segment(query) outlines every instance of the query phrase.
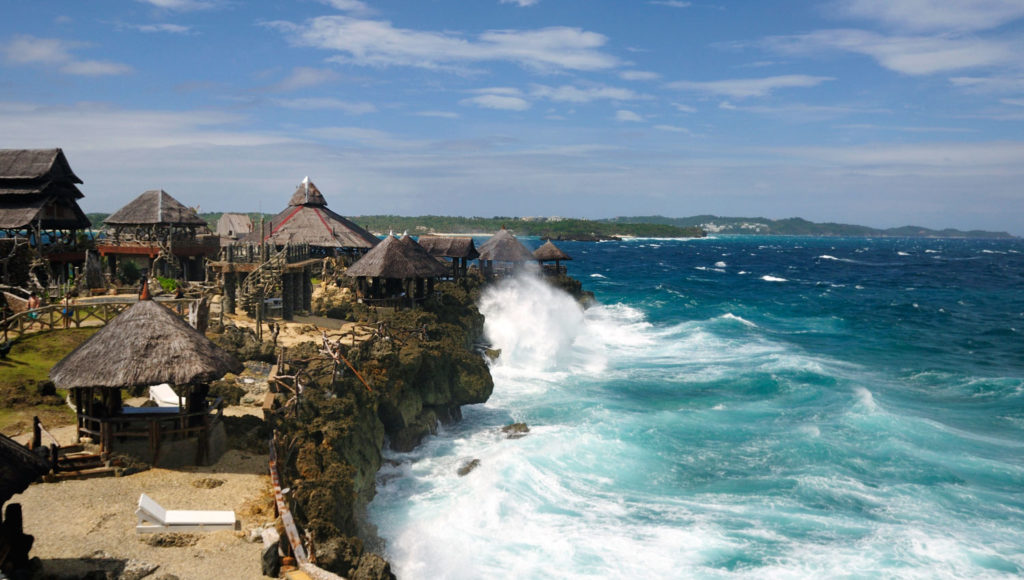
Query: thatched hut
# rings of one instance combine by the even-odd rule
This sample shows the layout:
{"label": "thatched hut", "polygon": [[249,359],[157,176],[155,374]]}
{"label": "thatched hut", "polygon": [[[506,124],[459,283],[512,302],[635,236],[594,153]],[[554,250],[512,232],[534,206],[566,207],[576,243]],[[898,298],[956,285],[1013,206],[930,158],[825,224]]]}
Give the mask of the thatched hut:
{"label": "thatched hut", "polygon": [[364,302],[375,305],[394,306],[414,305],[432,294],[435,280],[448,275],[448,268],[439,262],[416,242],[407,236],[400,240],[392,235],[386,238],[346,270],[345,275],[357,279],[357,294]]}
{"label": "thatched hut", "polygon": [[232,243],[250,234],[253,230],[253,223],[249,215],[240,213],[224,213],[218,220],[215,233],[221,237],[222,245]]}
{"label": "thatched hut", "polygon": [[306,177],[292,195],[287,208],[272,218],[268,227],[261,233],[261,241],[271,243],[278,247],[302,244],[318,249],[324,255],[348,255],[354,258],[363,254],[379,243],[378,238],[348,219],[328,209],[326,200],[318,188]]}
{"label": "thatched hut", "polygon": [[[542,271],[547,274],[563,274],[566,272],[559,262],[572,260],[572,258],[548,240],[546,243],[533,252],[533,256],[542,267]],[[544,263],[554,261],[554,266]]]}
{"label": "thatched hut", "polygon": [[[230,372],[240,373],[244,368],[235,357],[218,347],[167,308],[149,299],[146,289],[140,301],[113,319],[108,324],[53,367],[49,375],[58,388],[70,390],[75,404],[78,421],[78,434],[98,438],[103,452],[109,452],[131,437],[147,437],[152,461],[156,463],[164,441],[188,441],[196,444],[196,464],[216,456],[211,444],[211,435],[215,427],[224,428],[219,423],[219,402],[209,406],[206,400],[210,383]],[[182,399],[179,407],[164,408],[122,407],[121,389],[137,389],[162,383],[168,383]]]}
{"label": "thatched hut", "polygon": [[72,171],[62,149],[57,148],[36,150],[14,149],[0,149],[0,237],[28,239],[49,262],[62,265],[83,263],[85,257],[84,250],[79,246],[78,232],[86,230],[92,225],[76,201],[85,197],[77,187],[83,181]]}
{"label": "thatched hut", "polygon": [[471,237],[459,237],[429,236],[425,235],[418,238],[417,243],[436,258],[443,259],[451,262],[451,277],[458,278],[465,276],[468,269],[469,261],[477,259],[479,254]]}
{"label": "thatched hut", "polygon": [[182,204],[164,190],[148,190],[104,220],[109,232],[108,236],[97,245],[100,254],[108,257],[112,276],[116,275],[117,261],[134,261],[140,268],[149,270],[158,264],[164,275],[192,280],[202,280],[205,275],[205,260],[217,255],[220,247],[218,239],[210,234],[206,221],[198,215],[196,210]]}
{"label": "thatched hut", "polygon": [[498,274],[508,273],[535,259],[531,251],[524,245],[510,232],[504,227],[478,248],[482,273],[488,277]]}

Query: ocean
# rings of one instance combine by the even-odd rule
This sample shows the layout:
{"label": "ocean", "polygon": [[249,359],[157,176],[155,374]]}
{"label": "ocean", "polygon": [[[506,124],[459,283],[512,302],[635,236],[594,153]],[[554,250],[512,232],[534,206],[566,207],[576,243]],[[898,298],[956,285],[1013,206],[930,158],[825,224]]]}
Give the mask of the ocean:
{"label": "ocean", "polygon": [[[388,453],[368,515],[386,545],[383,550],[400,579],[552,578],[995,578],[1024,576],[1024,240],[890,239],[734,236],[687,240],[639,240],[557,244],[572,257],[568,272],[595,293],[598,304],[584,311],[572,299],[528,275],[510,279],[487,290],[480,303],[489,339],[502,355],[492,364],[495,392],[486,404],[464,407],[464,421],[444,428],[412,453]],[[524,438],[508,439],[500,427],[522,421],[531,429]],[[463,476],[458,471],[474,459],[480,463]]]}

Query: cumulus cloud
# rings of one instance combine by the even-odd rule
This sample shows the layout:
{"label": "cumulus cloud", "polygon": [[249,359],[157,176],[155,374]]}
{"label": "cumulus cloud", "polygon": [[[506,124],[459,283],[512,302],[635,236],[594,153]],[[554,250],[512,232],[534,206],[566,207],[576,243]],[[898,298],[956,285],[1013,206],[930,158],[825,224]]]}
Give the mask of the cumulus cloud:
{"label": "cumulus cloud", "polygon": [[623,71],[619,73],[620,78],[631,81],[645,81],[656,80],[661,77],[658,73],[647,71],[628,70],[630,71]]}
{"label": "cumulus cloud", "polygon": [[537,4],[540,0],[499,0],[503,4],[515,4],[521,7],[526,7],[531,6]]}
{"label": "cumulus cloud", "polygon": [[653,127],[656,129],[662,131],[687,134],[692,134],[690,130],[686,128],[672,125],[660,124]]}
{"label": "cumulus cloud", "polygon": [[278,21],[267,25],[286,34],[292,43],[342,53],[333,60],[367,66],[407,66],[434,69],[450,68],[491,61],[513,62],[529,68],[586,71],[605,70],[619,65],[618,59],[600,50],[608,42],[604,35],[568,27],[553,27],[531,30],[495,30],[484,32],[474,39],[450,32],[421,31],[394,27],[390,22],[355,18],[347,16],[322,16],[301,25]]}
{"label": "cumulus cloud", "polygon": [[138,25],[126,25],[127,27],[141,32],[150,33],[190,34],[191,30],[190,28],[191,27],[168,23],[159,23],[161,24]]}
{"label": "cumulus cloud", "polygon": [[521,97],[504,94],[483,94],[477,96],[461,100],[459,104],[466,105],[471,105],[488,109],[524,111],[531,107],[529,102]]}
{"label": "cumulus cloud", "polygon": [[840,13],[846,16],[876,21],[895,29],[917,32],[976,31],[995,28],[1024,17],[1024,4],[1018,0],[845,0],[838,5]]}
{"label": "cumulus cloud", "polygon": [[768,48],[787,55],[809,56],[819,54],[823,51],[835,50],[861,54],[873,58],[883,67],[908,75],[923,75],[1012,62],[1016,57],[1014,48],[1006,42],[975,38],[956,38],[941,36],[885,36],[874,32],[854,29],[818,30],[808,34],[789,36],[769,37],[764,44]]}
{"label": "cumulus cloud", "polygon": [[669,88],[700,92],[716,95],[726,96],[738,99],[766,96],[778,89],[787,88],[803,88],[814,87],[824,82],[835,79],[830,77],[803,75],[784,75],[764,78],[732,79],[716,81],[676,81],[668,84]]}
{"label": "cumulus cloud", "polygon": [[990,77],[954,77],[949,79],[951,83],[955,86],[971,92],[1003,94],[1008,93],[1019,93],[1024,92],[1024,77],[1014,76],[994,76]]}
{"label": "cumulus cloud", "polygon": [[88,76],[98,76],[126,74],[133,71],[132,67],[119,63],[104,61],[78,59],[72,54],[72,50],[86,46],[85,44],[52,38],[40,38],[27,35],[21,35],[15,37],[0,49],[8,63],[18,65],[36,65],[53,66],[65,74]]}
{"label": "cumulus cloud", "polygon": [[373,12],[371,8],[366,3],[359,0],[320,0],[327,4],[341,11],[357,14],[369,14]]}
{"label": "cumulus cloud", "polygon": [[691,2],[678,0],[651,0],[647,3],[654,5],[659,5],[671,7],[676,8],[685,8],[690,6],[693,4]]}

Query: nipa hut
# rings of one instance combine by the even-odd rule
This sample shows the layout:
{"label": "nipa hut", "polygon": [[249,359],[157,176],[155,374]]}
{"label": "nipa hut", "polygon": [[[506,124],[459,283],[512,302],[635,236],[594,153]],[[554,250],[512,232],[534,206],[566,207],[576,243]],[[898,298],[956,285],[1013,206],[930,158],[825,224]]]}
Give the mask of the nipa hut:
{"label": "nipa hut", "polygon": [[451,262],[451,276],[456,279],[466,275],[469,261],[477,259],[479,254],[471,237],[420,236],[416,242],[435,258],[444,259]]}
{"label": "nipa hut", "polygon": [[215,233],[221,237],[222,245],[229,244],[239,240],[243,237],[249,235],[253,229],[253,223],[251,219],[247,214],[237,213],[224,213],[218,220]]}
{"label": "nipa hut", "polygon": [[269,242],[277,246],[305,244],[325,255],[345,255],[357,257],[365,253],[380,242],[375,236],[351,221],[327,208],[327,203],[323,195],[307,176],[292,195],[287,208],[272,218],[268,228],[261,234],[263,242]]}
{"label": "nipa hut", "polygon": [[83,182],[72,170],[62,150],[57,148],[36,150],[14,149],[0,149],[0,237],[28,239],[50,263],[66,266],[70,264],[79,265],[84,262],[85,252],[78,244],[78,232],[87,230],[92,225],[76,201],[84,197],[76,185]]}
{"label": "nipa hut", "polygon": [[183,205],[164,190],[148,190],[107,218],[105,223],[109,231],[107,237],[96,245],[100,254],[108,257],[112,276],[116,275],[118,261],[133,261],[139,268],[151,271],[154,266],[159,266],[161,274],[172,277],[179,277],[189,280],[202,280],[205,276],[205,260],[217,255],[220,247],[218,239],[211,235],[205,220],[199,216],[195,209]]}
{"label": "nipa hut", "polygon": [[[552,275],[565,274],[565,268],[559,264],[562,261],[567,261],[573,259],[549,240],[533,252],[533,256],[542,267],[542,271],[546,274]],[[554,261],[554,266],[544,263]]]}
{"label": "nipa hut", "polygon": [[417,243],[407,236],[400,239],[390,235],[346,270],[345,275],[357,279],[357,294],[364,302],[372,305],[401,307],[407,305],[412,306],[432,294],[435,280],[448,275],[448,268],[439,262]]}
{"label": "nipa hut", "polygon": [[508,273],[535,259],[531,251],[504,227],[478,248],[481,270],[485,277]]}
{"label": "nipa hut", "polygon": [[[200,464],[217,458],[222,450],[213,437],[221,438],[224,432],[220,420],[220,403],[207,404],[209,383],[231,372],[237,373],[243,370],[242,364],[233,356],[218,347],[167,308],[150,299],[145,288],[140,301],[113,319],[108,324],[53,367],[49,375],[58,388],[68,389],[75,404],[79,435],[98,439],[103,453],[123,448],[126,452],[145,455],[130,443],[141,438],[148,439],[150,460],[155,464],[161,456],[161,447],[174,448],[174,455],[169,449],[166,464],[188,463],[192,460],[181,455],[191,449],[195,450],[195,463]],[[123,407],[120,389],[136,389],[168,383],[181,398],[178,407]]]}

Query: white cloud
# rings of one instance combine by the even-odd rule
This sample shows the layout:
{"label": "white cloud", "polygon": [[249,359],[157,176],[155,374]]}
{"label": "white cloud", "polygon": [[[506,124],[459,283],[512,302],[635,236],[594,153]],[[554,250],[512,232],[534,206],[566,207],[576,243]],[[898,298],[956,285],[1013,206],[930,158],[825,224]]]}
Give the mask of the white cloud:
{"label": "white cloud", "polygon": [[814,87],[824,82],[834,80],[832,77],[827,77],[804,75],[785,75],[773,77],[744,79],[734,79],[715,81],[677,81],[667,84],[672,89],[687,90],[726,96],[738,99],[766,96],[778,89],[785,88],[801,88]]}
{"label": "white cloud", "polygon": [[147,33],[157,33],[162,32],[174,34],[189,34],[191,29],[187,26],[178,25],[169,23],[160,23],[162,24],[140,25],[129,25],[130,28]]}
{"label": "white cloud", "polygon": [[650,97],[639,94],[631,90],[616,87],[600,86],[579,87],[568,85],[564,85],[557,87],[551,87],[543,85],[534,85],[530,92],[531,96],[542,98],[557,102],[586,103],[603,99],[621,101],[644,99],[649,99]]}
{"label": "white cloud", "polygon": [[1001,99],[1000,102],[1004,104],[1016,106],[1024,107],[1024,99]]}
{"label": "white cloud", "polygon": [[996,28],[1024,16],[1024,4],[1018,0],[845,0],[838,5],[843,15],[877,21],[894,28],[914,32],[968,31],[976,31]]}
{"label": "white cloud", "polygon": [[695,107],[681,103],[672,102],[672,106],[681,112],[688,113],[695,113],[698,111]]}
{"label": "white cloud", "polygon": [[297,44],[344,53],[332,60],[368,66],[408,66],[435,69],[449,68],[490,61],[506,61],[537,69],[562,69],[588,71],[607,69],[619,65],[618,59],[600,51],[607,41],[605,36],[576,28],[556,27],[522,31],[502,30],[484,32],[474,40],[449,32],[420,31],[393,27],[390,22],[360,19],[343,16],[324,16],[312,19],[303,25],[286,22],[276,22],[267,24],[287,34],[289,40]]}
{"label": "white cloud", "polygon": [[690,130],[686,128],[672,125],[659,124],[654,126],[655,129],[663,131],[687,134],[692,134]]}
{"label": "white cloud", "polygon": [[768,48],[789,55],[812,56],[828,50],[837,50],[870,56],[885,68],[908,75],[923,75],[1012,62],[1016,59],[1014,48],[1008,43],[975,38],[925,37],[891,37],[868,31],[848,29],[818,31],[802,35],[774,37],[766,39],[765,44]]}
{"label": "white cloud", "polygon": [[617,110],[615,118],[616,120],[622,122],[644,122],[645,120],[642,116],[632,111],[626,110]]}
{"label": "white cloud", "polygon": [[504,110],[524,111],[530,108],[530,103],[521,97],[498,94],[486,94],[461,100],[459,104],[466,105],[473,105],[482,108]]}
{"label": "white cloud", "polygon": [[427,143],[423,141],[406,140],[384,131],[359,127],[320,127],[306,130],[305,134],[318,139],[357,143],[361,146],[365,146],[377,148],[406,149],[422,147]]}
{"label": "white cloud", "polygon": [[621,79],[632,81],[644,81],[657,80],[661,76],[656,72],[631,70],[629,71],[622,71],[619,75]]}
{"label": "white cloud", "polygon": [[300,110],[339,110],[350,114],[357,115],[372,113],[376,112],[377,108],[371,103],[365,102],[353,102],[345,101],[335,98],[326,97],[323,98],[272,99],[272,101],[275,105],[286,108]]}
{"label": "white cloud", "polygon": [[335,81],[339,79],[340,75],[336,72],[330,69],[321,69],[309,67],[295,67],[288,76],[272,87],[274,90],[283,91],[290,91],[308,88]]}
{"label": "white cloud", "polygon": [[691,2],[678,0],[651,0],[647,3],[654,5],[659,5],[671,7],[676,8],[685,8],[690,6],[693,4]]}
{"label": "white cloud", "polygon": [[451,119],[457,119],[461,116],[454,112],[442,111],[421,111],[416,113],[414,115],[425,117],[431,117]]}
{"label": "white cloud", "polygon": [[992,77],[954,77],[949,79],[953,85],[964,89],[968,91],[982,93],[1013,93],[1024,92],[1024,77],[1009,76],[1003,77],[996,76]]}
{"label": "white cloud", "polygon": [[338,10],[358,14],[371,14],[373,11],[366,3],[359,0],[320,0],[324,3],[333,7]]}
{"label": "white cloud", "polygon": [[21,35],[15,37],[0,49],[8,63],[19,65],[48,65],[57,66],[58,70],[67,74],[90,76],[116,75],[130,73],[133,69],[127,65],[105,61],[87,60],[79,60],[70,51],[86,45],[80,43],[51,38],[39,38],[27,35]]}
{"label": "white cloud", "polygon": [[193,0],[137,0],[140,2],[149,4],[162,9],[181,11],[187,11],[207,9],[215,7],[216,3],[211,1]]}
{"label": "white cloud", "polygon": [[500,3],[505,4],[515,4],[521,7],[526,7],[531,6],[537,4],[540,0],[500,0]]}

